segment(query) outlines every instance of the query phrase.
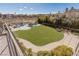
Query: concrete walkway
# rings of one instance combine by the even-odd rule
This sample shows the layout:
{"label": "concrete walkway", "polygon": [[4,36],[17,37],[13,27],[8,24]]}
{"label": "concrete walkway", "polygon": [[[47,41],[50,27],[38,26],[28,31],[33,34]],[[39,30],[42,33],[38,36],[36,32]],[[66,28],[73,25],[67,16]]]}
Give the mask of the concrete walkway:
{"label": "concrete walkway", "polygon": [[42,50],[50,50],[60,45],[64,45],[63,44],[73,48],[73,51],[75,51],[75,49],[79,41],[79,37],[69,32],[70,33],[64,32],[64,38],[62,40],[55,42],[53,42],[43,46],[37,46],[26,40],[19,38],[18,38],[20,43],[21,41],[23,43],[25,47],[29,48],[33,48],[31,49],[35,52]]}
{"label": "concrete walkway", "polygon": [[4,36],[0,36],[0,56],[9,56],[10,55],[9,52],[7,41],[6,35],[2,35]]}

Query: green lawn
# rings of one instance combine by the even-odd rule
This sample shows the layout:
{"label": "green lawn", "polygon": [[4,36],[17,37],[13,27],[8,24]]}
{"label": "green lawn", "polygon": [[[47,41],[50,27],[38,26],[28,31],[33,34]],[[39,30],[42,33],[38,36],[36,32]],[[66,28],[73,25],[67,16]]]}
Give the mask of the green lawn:
{"label": "green lawn", "polygon": [[38,46],[40,46],[53,42],[60,40],[64,37],[63,32],[58,32],[53,28],[41,25],[42,26],[37,26],[30,28],[32,29],[26,30],[22,30],[14,32],[15,36],[21,38],[25,39],[29,41]]}

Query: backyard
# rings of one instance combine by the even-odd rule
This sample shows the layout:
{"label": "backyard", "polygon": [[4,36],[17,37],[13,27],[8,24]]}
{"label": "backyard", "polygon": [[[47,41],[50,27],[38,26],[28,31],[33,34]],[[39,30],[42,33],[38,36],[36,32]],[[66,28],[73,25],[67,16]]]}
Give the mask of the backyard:
{"label": "backyard", "polygon": [[15,36],[29,41],[34,44],[38,46],[42,46],[47,44],[50,43],[58,41],[62,39],[63,39],[64,35],[63,32],[59,32],[57,31],[53,28],[47,26],[41,25],[39,26],[33,26],[31,29],[27,30],[23,30],[15,31],[14,34]]}

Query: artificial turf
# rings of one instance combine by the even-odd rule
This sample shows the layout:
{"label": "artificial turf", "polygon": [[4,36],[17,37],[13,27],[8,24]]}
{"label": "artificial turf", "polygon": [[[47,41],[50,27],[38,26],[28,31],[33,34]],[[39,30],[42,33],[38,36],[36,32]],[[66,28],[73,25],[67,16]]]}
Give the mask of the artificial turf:
{"label": "artificial turf", "polygon": [[62,39],[64,37],[63,32],[59,32],[57,31],[53,28],[47,26],[41,25],[39,26],[35,26],[28,30],[22,30],[16,31],[14,32],[15,36],[29,41],[34,44],[38,46],[46,45],[47,44],[53,42],[58,41]]}

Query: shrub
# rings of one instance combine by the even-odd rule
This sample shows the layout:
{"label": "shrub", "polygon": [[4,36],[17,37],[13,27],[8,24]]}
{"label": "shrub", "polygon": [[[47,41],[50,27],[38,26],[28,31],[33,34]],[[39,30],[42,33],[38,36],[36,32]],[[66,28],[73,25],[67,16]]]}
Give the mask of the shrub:
{"label": "shrub", "polygon": [[19,42],[19,45],[21,49],[25,56],[26,54],[27,56],[27,48],[23,45],[22,41],[20,44]]}
{"label": "shrub", "polygon": [[38,51],[37,54],[39,56],[50,56],[51,55],[50,52],[46,51]]}
{"label": "shrub", "polygon": [[71,47],[68,47],[64,45],[60,46],[59,46],[55,48],[55,49],[51,51],[51,54],[54,56],[70,56],[74,53],[73,52]]}
{"label": "shrub", "polygon": [[33,54],[32,49],[30,48],[27,50],[28,56],[32,56]]}

